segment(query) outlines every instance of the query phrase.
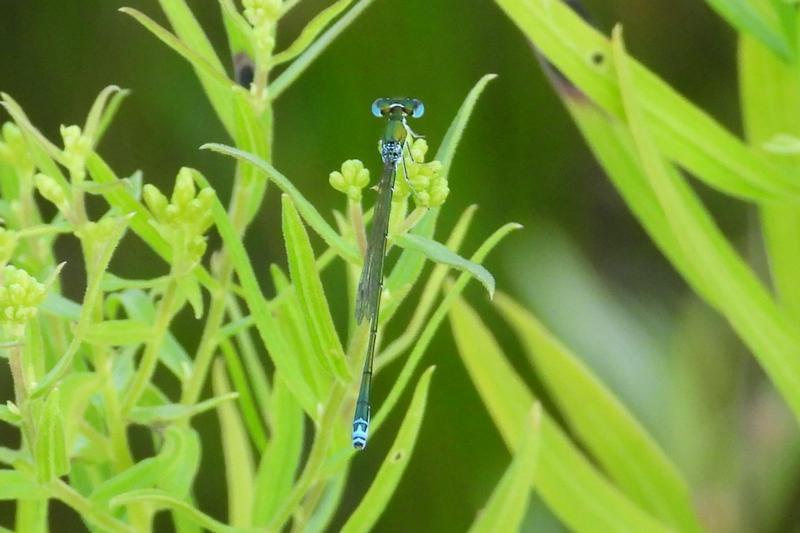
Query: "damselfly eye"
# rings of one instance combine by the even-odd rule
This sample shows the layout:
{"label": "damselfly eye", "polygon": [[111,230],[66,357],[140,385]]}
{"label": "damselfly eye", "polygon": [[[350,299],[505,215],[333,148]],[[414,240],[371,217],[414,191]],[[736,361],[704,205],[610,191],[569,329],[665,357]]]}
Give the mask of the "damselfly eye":
{"label": "damselfly eye", "polygon": [[383,116],[383,108],[385,100],[386,99],[380,98],[374,101],[371,107],[371,111],[374,116],[379,118]]}
{"label": "damselfly eye", "polygon": [[425,108],[424,104],[418,99],[414,99],[412,102],[412,114],[411,114],[413,118],[419,118],[424,115]]}

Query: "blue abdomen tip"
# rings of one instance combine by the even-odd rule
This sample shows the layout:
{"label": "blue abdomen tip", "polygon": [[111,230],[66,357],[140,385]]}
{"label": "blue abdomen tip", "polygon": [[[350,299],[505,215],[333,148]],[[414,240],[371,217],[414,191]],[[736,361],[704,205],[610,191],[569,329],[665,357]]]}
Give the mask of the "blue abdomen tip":
{"label": "blue abdomen tip", "polygon": [[369,422],[361,417],[353,421],[352,441],[354,448],[359,450],[365,448],[368,436]]}

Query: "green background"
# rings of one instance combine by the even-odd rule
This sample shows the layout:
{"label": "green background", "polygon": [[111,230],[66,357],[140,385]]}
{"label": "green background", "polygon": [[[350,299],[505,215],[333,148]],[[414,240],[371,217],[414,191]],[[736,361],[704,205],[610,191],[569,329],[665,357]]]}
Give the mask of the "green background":
{"label": "green background", "polygon": [[[592,158],[539,69],[528,42],[490,0],[377,0],[276,103],[275,164],[324,214],[343,206],[343,197],[328,186],[327,175],[349,157],[363,160],[376,174],[379,162],[375,147],[382,125],[368,113],[371,101],[378,96],[410,95],[424,100],[427,114],[412,125],[435,149],[467,91],[486,72],[500,75],[483,95],[458,151],[450,177],[450,194],[439,227],[447,230],[468,204],[480,205],[465,253],[501,224],[516,220],[527,228],[511,236],[487,262],[501,290],[512,294],[533,310],[605,379],[674,458],[694,489],[702,516],[718,530],[737,530],[761,511],[741,509],[749,473],[747,437],[734,446],[732,437],[748,430],[740,403],[730,409],[731,397],[746,405],[763,400],[779,431],[785,429],[783,408],[759,388],[760,377],[724,324],[687,292],[686,287],[649,242]],[[132,90],[99,150],[121,176],[142,169],[146,181],[166,188],[182,165],[197,167],[227,199],[232,173],[231,160],[196,149],[206,141],[228,142],[188,64],[116,8],[129,4],[167,25],[156,1],[78,0],[4,0],[0,6],[0,89],[11,94],[49,138],[57,140],[59,124],[81,123],[98,91],[111,83]],[[511,459],[458,358],[447,325],[426,355],[425,363],[437,366],[424,425],[410,466],[376,531],[465,531]],[[741,130],[737,99],[734,33],[698,0],[584,1],[603,29],[622,22],[629,51],[737,134]],[[196,491],[201,509],[224,520],[224,483],[216,417],[207,413],[195,422],[204,435],[204,456]],[[272,190],[262,211],[248,232],[247,244],[269,295],[268,263],[285,265],[278,198]],[[355,460],[339,521],[352,509],[367,488],[394,431],[390,427]],[[748,238],[749,214],[743,205],[705,194],[723,229],[758,261],[758,245]],[[481,289],[473,286],[467,296],[495,331],[517,369],[538,390],[536,379],[511,333],[496,316]],[[165,267],[131,238],[114,259],[112,271],[122,276],[142,278],[165,273]],[[279,50],[326,1],[304,0],[279,28]],[[220,52],[226,45],[216,1],[190,2]],[[66,239],[60,247],[73,298],[83,289],[76,242]],[[346,311],[339,267],[325,274],[326,289],[340,316]],[[558,530],[558,524],[535,502],[526,521],[526,530]],[[186,312],[178,320],[178,334],[191,347],[197,344],[195,322]],[[374,382],[377,403],[388,392],[397,363]],[[692,386],[700,374],[709,397],[695,397]],[[59,524],[78,524],[68,510],[57,509]],[[408,304],[392,325],[398,332],[411,309]],[[11,516],[4,512],[0,524],[11,525]],[[2,401],[12,393],[4,381]]]}

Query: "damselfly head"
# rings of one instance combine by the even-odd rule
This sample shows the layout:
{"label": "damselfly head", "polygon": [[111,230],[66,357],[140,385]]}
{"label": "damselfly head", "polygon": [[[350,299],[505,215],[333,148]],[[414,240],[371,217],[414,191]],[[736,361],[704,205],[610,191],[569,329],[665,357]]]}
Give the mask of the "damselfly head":
{"label": "damselfly head", "polygon": [[419,100],[414,98],[379,98],[373,102],[371,109],[373,115],[377,117],[389,117],[394,114],[398,114],[404,117],[409,116],[413,118],[420,118],[424,113],[425,108],[423,103]]}

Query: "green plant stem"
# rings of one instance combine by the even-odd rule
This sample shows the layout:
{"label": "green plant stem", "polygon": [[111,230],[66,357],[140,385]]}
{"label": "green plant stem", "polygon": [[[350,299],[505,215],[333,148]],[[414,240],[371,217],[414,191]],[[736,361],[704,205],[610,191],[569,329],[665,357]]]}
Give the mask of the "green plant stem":
{"label": "green plant stem", "polygon": [[109,434],[111,450],[117,473],[133,465],[133,459],[129,449],[125,420],[122,415],[112,373],[112,361],[106,354],[95,361],[97,371],[103,384],[102,394],[106,410],[106,422]]}
{"label": "green plant stem", "polygon": [[422,207],[416,207],[396,229],[392,237],[405,234],[413,229],[422,219],[428,211],[428,208]]}
{"label": "green plant stem", "polygon": [[[256,402],[260,407],[261,416],[265,424],[269,425],[269,412],[267,407],[271,391],[268,379],[264,367],[249,331],[245,329],[236,333],[237,344],[251,384]],[[228,313],[234,321],[241,320],[244,316],[238,301],[233,295],[228,297]]]}
{"label": "green plant stem", "polygon": [[[234,265],[230,255],[224,249],[220,256],[217,278],[220,284],[216,291],[211,292],[211,301],[204,329],[195,359],[193,371],[183,391],[181,401],[185,404],[195,403],[199,397],[207,377],[212,359],[217,347],[218,333],[225,317],[229,289],[232,283]],[[254,192],[255,184],[242,179],[239,174],[235,182],[229,212],[231,222],[236,231],[242,236],[249,222],[248,207]]]}
{"label": "green plant stem", "polygon": [[34,442],[34,428],[33,419],[28,406],[28,390],[24,375],[22,359],[23,359],[22,346],[16,343],[8,347],[8,359],[13,382],[16,405],[20,412],[22,419],[22,432],[29,447],[32,447]]}
{"label": "green plant stem", "polygon": [[123,398],[121,412],[123,419],[133,409],[143,393],[151,379],[156,368],[159,352],[165,336],[175,311],[177,295],[177,281],[173,280],[168,283],[158,307],[151,337],[147,344],[139,366],[127,391]]}
{"label": "green plant stem", "polygon": [[[348,397],[348,392],[353,392],[357,380],[350,384],[343,384],[338,381],[334,382],[319,423],[316,429],[314,440],[309,455],[302,472],[284,501],[268,525],[267,531],[281,531],[286,522],[300,504],[310,488],[320,481],[320,477],[334,433],[334,424],[339,423],[339,417],[342,411],[343,404]],[[366,356],[365,346],[367,339],[368,328],[365,324],[359,331],[349,350],[347,359],[353,362],[355,368],[359,368]],[[355,358],[354,354],[364,354]]]}
{"label": "green plant stem", "polygon": [[363,212],[362,206],[360,202],[350,201],[348,203],[348,211],[351,223],[355,234],[357,245],[362,256],[366,255],[367,242]]}
{"label": "green plant stem", "polygon": [[99,508],[67,484],[60,480],[55,480],[49,484],[49,489],[52,497],[56,498],[75,510],[81,517],[97,526],[107,532],[128,532],[133,533],[137,530],[129,526],[118,520],[110,514]]}
{"label": "green plant stem", "polygon": [[292,533],[301,533],[305,531],[308,519],[311,517],[325,492],[327,485],[326,480],[318,480],[308,493],[301,505],[293,515]]}
{"label": "green plant stem", "polygon": [[314,484],[323,468],[334,432],[333,426],[337,421],[339,415],[349,387],[337,381],[333,385],[316,433],[309,455],[302,472],[289,494],[267,527],[267,531],[281,531],[285,523],[292,515],[295,509],[299,506],[310,487]]}

